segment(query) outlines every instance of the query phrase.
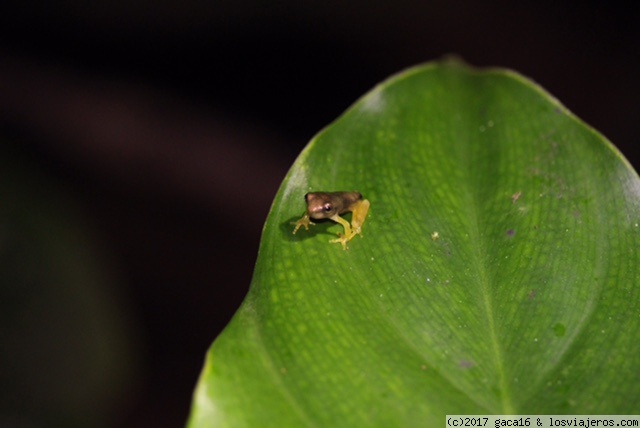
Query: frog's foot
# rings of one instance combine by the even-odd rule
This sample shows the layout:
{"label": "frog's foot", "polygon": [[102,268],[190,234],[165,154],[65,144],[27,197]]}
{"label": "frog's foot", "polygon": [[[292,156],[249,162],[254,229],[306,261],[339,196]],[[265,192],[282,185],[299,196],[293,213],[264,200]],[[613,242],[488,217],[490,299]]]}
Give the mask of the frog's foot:
{"label": "frog's foot", "polygon": [[348,250],[347,243],[351,238],[356,235],[351,235],[349,238],[348,236],[339,234],[339,238],[333,239],[328,242],[333,243],[340,243],[342,246],[343,250]]}
{"label": "frog's foot", "polygon": [[353,229],[349,229],[349,233],[343,234],[338,234],[339,237],[335,239],[328,241],[331,243],[340,243],[345,251],[348,248],[347,243],[357,235],[361,233],[360,232]]}
{"label": "frog's foot", "polygon": [[290,223],[295,226],[293,233],[293,234],[297,234],[296,233],[300,227],[304,227],[308,232],[309,228],[309,225],[315,225],[315,223],[311,222],[308,216],[306,215],[300,219],[295,222]]}

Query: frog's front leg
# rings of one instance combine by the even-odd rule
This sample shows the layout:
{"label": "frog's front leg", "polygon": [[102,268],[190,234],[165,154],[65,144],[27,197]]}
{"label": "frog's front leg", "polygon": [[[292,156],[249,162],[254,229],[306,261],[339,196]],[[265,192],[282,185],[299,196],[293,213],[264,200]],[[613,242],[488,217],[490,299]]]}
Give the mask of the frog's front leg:
{"label": "frog's front leg", "polygon": [[297,234],[296,233],[300,227],[304,227],[307,230],[309,230],[309,225],[315,225],[315,223],[311,222],[310,219],[309,214],[305,213],[302,218],[301,218],[295,222],[292,222],[295,226],[293,233],[293,234]]}
{"label": "frog's front leg", "polygon": [[339,243],[343,246],[343,250],[347,250],[347,242],[352,239],[355,235],[348,221],[338,215],[333,215],[330,219],[342,225],[344,229],[344,234],[338,234],[340,237],[329,241],[331,243]]}

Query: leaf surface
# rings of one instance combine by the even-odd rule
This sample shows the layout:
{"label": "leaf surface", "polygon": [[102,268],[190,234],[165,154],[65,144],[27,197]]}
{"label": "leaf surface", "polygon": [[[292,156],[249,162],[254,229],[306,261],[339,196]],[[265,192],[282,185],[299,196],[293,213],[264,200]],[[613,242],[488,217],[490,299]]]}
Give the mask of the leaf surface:
{"label": "leaf surface", "polygon": [[[513,72],[499,69],[477,70],[457,62],[441,62],[409,69],[376,87],[312,140],[293,166],[277,194],[265,226],[250,292],[236,316],[210,349],[194,398],[190,426],[250,427],[405,426],[440,426],[447,414],[637,414],[640,400],[639,304],[640,183],[635,172],[613,146],[536,85]],[[292,235],[292,224],[305,210],[303,195],[309,191],[359,190],[372,204],[361,238],[353,238],[347,251],[327,242],[343,229],[327,221]]]}

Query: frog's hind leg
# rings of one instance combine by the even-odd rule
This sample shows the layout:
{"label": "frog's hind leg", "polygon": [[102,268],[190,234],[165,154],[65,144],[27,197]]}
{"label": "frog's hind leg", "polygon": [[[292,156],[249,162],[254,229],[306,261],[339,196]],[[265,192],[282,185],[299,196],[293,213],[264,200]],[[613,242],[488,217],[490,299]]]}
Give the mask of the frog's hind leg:
{"label": "frog's hind leg", "polygon": [[361,200],[355,206],[352,213],[352,217],[351,226],[353,230],[352,235],[361,234],[361,230],[368,213],[370,206],[370,202],[367,200]]}

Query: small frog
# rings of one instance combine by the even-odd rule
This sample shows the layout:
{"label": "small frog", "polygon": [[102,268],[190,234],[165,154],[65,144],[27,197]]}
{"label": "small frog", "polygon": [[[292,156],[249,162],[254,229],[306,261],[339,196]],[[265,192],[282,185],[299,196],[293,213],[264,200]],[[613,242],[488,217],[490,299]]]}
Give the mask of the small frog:
{"label": "small frog", "polygon": [[[329,241],[332,243],[340,243],[345,251],[347,248],[347,242],[351,240],[356,235],[361,233],[361,229],[369,210],[370,204],[368,200],[362,198],[361,194],[357,192],[320,192],[306,193],[305,200],[307,204],[307,210],[303,217],[293,224],[295,224],[294,235],[302,225],[308,231],[310,224],[315,225],[310,219],[318,220],[325,219],[329,219],[342,225],[344,229],[345,234],[338,234],[339,238]],[[352,212],[352,217],[351,224],[339,215]]]}

